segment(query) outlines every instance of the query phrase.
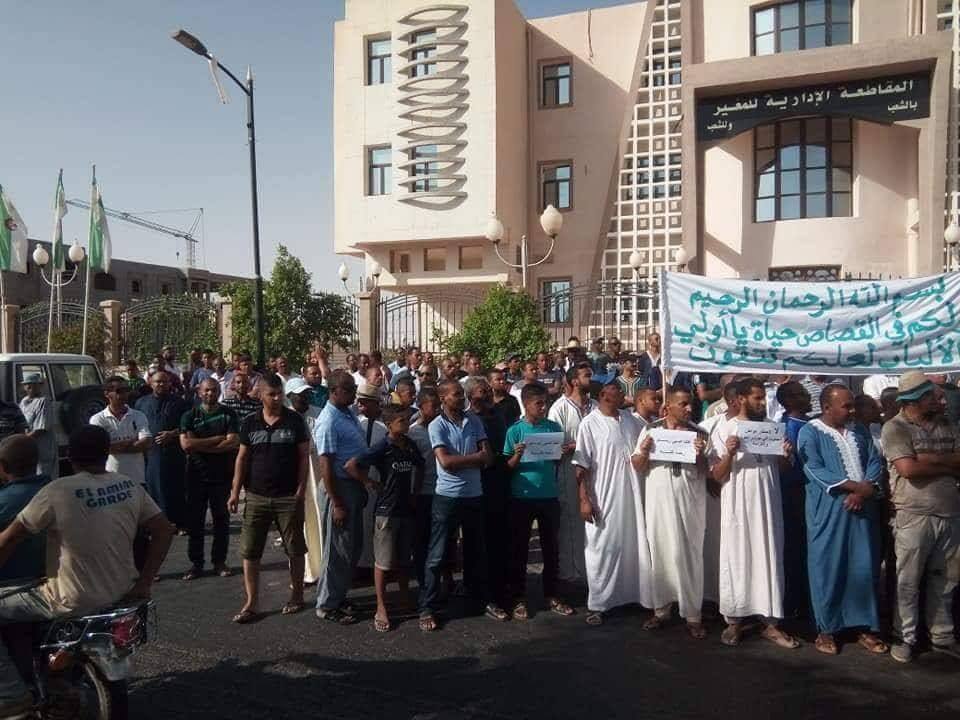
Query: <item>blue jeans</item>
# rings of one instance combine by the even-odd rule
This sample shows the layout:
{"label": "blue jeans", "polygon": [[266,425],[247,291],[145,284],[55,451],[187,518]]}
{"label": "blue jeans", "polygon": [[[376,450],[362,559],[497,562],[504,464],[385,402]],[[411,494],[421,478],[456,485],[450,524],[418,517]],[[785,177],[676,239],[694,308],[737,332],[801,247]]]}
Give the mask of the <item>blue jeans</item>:
{"label": "blue jeans", "polygon": [[[52,619],[57,616],[46,596],[36,586],[19,589],[15,586],[0,586],[0,625],[38,622]],[[0,642],[0,704],[7,704],[22,697],[28,690],[10,656],[5,643]]]}
{"label": "blue jeans", "polygon": [[459,526],[463,531],[464,583],[470,600],[482,606],[489,600],[488,596],[483,497],[467,498],[454,498],[436,495],[433,499],[431,533],[424,571],[424,583],[420,590],[419,605],[421,617],[433,615],[437,610],[442,571],[444,564],[444,552],[448,535]]}

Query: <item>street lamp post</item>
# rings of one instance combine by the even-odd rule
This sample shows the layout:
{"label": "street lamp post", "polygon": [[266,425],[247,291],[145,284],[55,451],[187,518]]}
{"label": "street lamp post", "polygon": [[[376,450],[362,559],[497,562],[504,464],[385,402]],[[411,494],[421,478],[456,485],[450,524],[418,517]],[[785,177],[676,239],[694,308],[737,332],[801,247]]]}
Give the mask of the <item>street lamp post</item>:
{"label": "street lamp post", "polygon": [[[374,288],[378,285],[380,275],[382,274],[382,265],[375,261],[370,265],[369,272],[373,282],[368,285],[366,276],[361,277],[359,285],[359,292],[365,292]],[[346,291],[349,295],[350,291],[347,285],[350,275],[349,267],[343,261],[338,268],[338,276]]]}
{"label": "street lamp post", "polygon": [[484,235],[493,243],[497,256],[507,266],[521,270],[522,288],[527,289],[529,268],[542,264],[551,256],[555,245],[555,241],[562,228],[563,216],[553,205],[548,205],[540,217],[541,227],[550,238],[550,245],[543,257],[535,261],[530,262],[528,250],[528,241],[525,233],[521,238],[521,258],[519,264],[510,262],[501,254],[500,243],[503,239],[505,232],[503,224],[495,215],[490,218]]}
{"label": "street lamp post", "polygon": [[[216,61],[217,66],[238,86],[247,98],[247,122],[250,170],[255,284],[255,312],[257,355],[258,365],[262,368],[265,362],[265,345],[263,295],[263,281],[261,271],[256,156],[254,113],[254,82],[251,67],[247,69],[246,82],[241,82],[228,68]],[[171,34],[172,38],[191,51],[210,61],[215,60],[201,41],[182,28]]]}
{"label": "street lamp post", "polygon": [[87,255],[76,239],[69,249],[68,254],[69,259],[75,264],[72,275],[65,282],[62,278],[63,274],[62,270],[54,268],[51,272],[49,280],[44,272],[44,268],[50,262],[50,255],[42,245],[37,245],[32,255],[33,261],[40,269],[41,278],[51,287],[51,299],[48,312],[48,327],[46,353],[51,353],[54,306],[58,308],[57,316],[59,327],[60,319],[60,313],[59,309],[62,303],[61,291],[63,286],[68,285],[78,276],[78,267],[84,260]]}

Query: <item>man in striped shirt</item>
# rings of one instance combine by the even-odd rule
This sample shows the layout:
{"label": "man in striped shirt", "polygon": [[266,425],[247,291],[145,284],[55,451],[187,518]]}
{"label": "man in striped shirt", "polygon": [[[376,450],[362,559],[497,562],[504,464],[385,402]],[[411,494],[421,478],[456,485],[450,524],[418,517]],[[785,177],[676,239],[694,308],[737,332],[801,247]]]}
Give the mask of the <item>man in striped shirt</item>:
{"label": "man in striped shirt", "polygon": [[261,410],[262,402],[250,396],[250,386],[248,374],[237,371],[233,376],[231,383],[232,396],[221,400],[220,403],[234,412],[240,421],[248,415]]}

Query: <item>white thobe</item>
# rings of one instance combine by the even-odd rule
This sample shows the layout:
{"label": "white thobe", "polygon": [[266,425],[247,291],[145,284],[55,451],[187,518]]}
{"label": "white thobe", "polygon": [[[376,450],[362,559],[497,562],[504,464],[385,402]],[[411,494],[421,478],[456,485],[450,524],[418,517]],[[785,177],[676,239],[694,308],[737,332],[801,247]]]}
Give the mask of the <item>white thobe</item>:
{"label": "white thobe", "polygon": [[[569,459],[562,459],[559,464],[559,501],[561,509],[558,538],[559,562],[558,577],[566,582],[585,580],[584,543],[584,524],[579,512],[579,497],[575,470]],[[566,396],[562,396],[552,405],[548,414],[549,419],[559,424],[564,429],[564,443],[576,442],[578,430],[582,419],[597,407],[597,403],[589,398],[584,410]]]}
{"label": "white thobe", "polygon": [[[357,566],[369,568],[374,568],[373,538],[375,523],[375,511],[377,500],[377,494],[373,492],[368,492],[368,497],[363,513],[363,550]],[[369,418],[361,415],[358,420],[365,438],[369,438],[366,447],[371,448],[387,436],[386,426],[379,420],[375,421],[372,430],[368,433]],[[368,471],[369,479],[373,482],[379,482],[379,474],[376,468],[371,467]]]}
{"label": "white thobe", "polygon": [[[704,599],[719,604],[719,568],[721,525],[721,500],[708,491],[706,499],[706,522],[703,549],[704,571]],[[700,426],[711,436],[717,426],[728,421],[724,411],[719,414],[715,414],[701,422]]]}
{"label": "white thobe", "polygon": [[[706,469],[704,465],[667,462],[651,460],[645,474],[645,493],[644,500],[645,520],[651,560],[652,596],[653,603],[659,614],[677,601],[681,617],[691,622],[700,622],[704,580],[704,559],[703,552],[706,518]],[[638,438],[635,455],[653,428],[665,428],[663,420],[643,428]]]}
{"label": "white thobe", "polygon": [[591,497],[598,516],[593,523],[585,523],[585,564],[588,589],[588,610],[603,611],[630,603],[652,607],[651,568],[639,478],[629,459],[642,427],[629,411],[621,410],[618,418],[606,416],[596,409],[580,423],[573,463],[589,471]]}
{"label": "white thobe", "polygon": [[[305,494],[304,533],[307,549],[305,557],[305,563],[304,582],[313,583],[319,581],[322,556],[322,527],[321,523],[322,513],[322,487],[318,486],[323,482],[319,462],[319,458],[313,438],[313,433],[316,417],[316,413],[308,411],[303,417],[307,425],[310,438],[310,446],[308,475]],[[318,413],[320,408],[315,408]]]}
{"label": "white thobe", "polygon": [[[784,573],[783,568],[783,524],[778,457],[739,452],[733,459],[729,480],[724,484],[721,493],[721,531],[719,577],[720,612],[727,618],[739,618],[758,615],[768,619],[783,618]],[[710,460],[714,465],[727,455],[726,440],[737,433],[738,418],[717,425],[711,437]]]}

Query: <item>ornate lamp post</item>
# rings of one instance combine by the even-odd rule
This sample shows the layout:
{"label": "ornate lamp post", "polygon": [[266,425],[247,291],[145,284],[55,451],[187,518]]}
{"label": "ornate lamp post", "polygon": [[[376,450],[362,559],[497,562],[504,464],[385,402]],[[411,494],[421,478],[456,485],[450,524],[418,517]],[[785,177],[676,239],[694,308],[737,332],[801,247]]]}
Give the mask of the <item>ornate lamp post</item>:
{"label": "ornate lamp post", "polygon": [[74,263],[73,271],[69,279],[63,281],[63,271],[55,268],[51,271],[49,279],[44,271],[45,266],[50,262],[50,256],[47,250],[41,245],[37,245],[32,255],[34,263],[39,267],[42,279],[51,287],[51,299],[49,306],[47,342],[47,353],[51,352],[53,322],[55,304],[57,309],[57,325],[60,326],[62,319],[61,309],[62,305],[62,287],[68,285],[78,277],[78,267],[84,260],[87,255],[76,239],[69,249],[68,254],[69,259]]}
{"label": "ornate lamp post", "polygon": [[507,266],[521,270],[522,287],[527,290],[528,280],[528,268],[543,264],[551,255],[555,246],[555,241],[562,228],[563,222],[563,215],[552,205],[548,205],[539,218],[544,233],[550,238],[550,245],[543,257],[534,261],[530,261],[528,250],[528,241],[525,233],[521,238],[521,259],[519,264],[510,262],[501,253],[500,244],[505,234],[503,223],[494,215],[489,219],[485,233],[486,238],[493,243],[497,256]]}

